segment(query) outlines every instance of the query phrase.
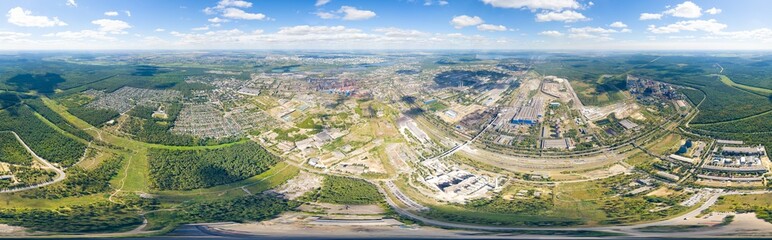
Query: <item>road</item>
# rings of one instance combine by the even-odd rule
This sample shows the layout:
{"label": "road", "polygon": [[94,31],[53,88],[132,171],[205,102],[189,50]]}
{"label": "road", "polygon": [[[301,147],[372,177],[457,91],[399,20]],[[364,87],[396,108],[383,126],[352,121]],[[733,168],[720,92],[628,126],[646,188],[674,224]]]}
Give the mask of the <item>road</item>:
{"label": "road", "polygon": [[19,192],[28,190],[42,187],[56,183],[62,181],[66,178],[66,174],[63,170],[56,167],[47,160],[39,156],[13,131],[8,132],[12,133],[15,137],[22,145],[36,160],[42,164],[47,168],[52,170],[56,172],[57,176],[51,181],[46,182],[30,186],[19,188],[4,190],[0,191],[0,193],[8,193]]}
{"label": "road", "polygon": [[772,190],[760,191],[743,191],[721,192],[715,193],[710,197],[699,207],[691,211],[676,217],[670,219],[654,222],[623,226],[582,227],[552,228],[530,227],[501,227],[480,225],[459,223],[447,222],[423,217],[402,208],[386,195],[386,190],[379,185],[376,185],[381,193],[385,194],[387,203],[399,214],[408,218],[423,222],[425,224],[439,227],[486,231],[513,231],[536,230],[554,230],[569,231],[600,231],[623,232],[627,234],[638,233],[635,229],[644,227],[670,225],[682,225],[681,221],[685,218],[694,218],[714,204],[715,204],[719,197],[728,195],[749,194],[763,194],[772,193]]}

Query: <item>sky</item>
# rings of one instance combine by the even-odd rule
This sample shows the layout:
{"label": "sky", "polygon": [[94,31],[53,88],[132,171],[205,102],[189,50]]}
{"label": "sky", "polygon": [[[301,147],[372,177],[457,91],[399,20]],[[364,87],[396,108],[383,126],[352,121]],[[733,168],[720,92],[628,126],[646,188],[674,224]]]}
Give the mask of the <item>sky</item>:
{"label": "sky", "polygon": [[665,0],[226,0],[1,0],[0,11],[5,11],[5,21],[0,21],[0,50],[110,50],[133,49],[321,49],[346,50],[369,49],[482,49],[519,50],[772,50],[772,0],[734,0],[730,1],[708,0],[675,1]]}

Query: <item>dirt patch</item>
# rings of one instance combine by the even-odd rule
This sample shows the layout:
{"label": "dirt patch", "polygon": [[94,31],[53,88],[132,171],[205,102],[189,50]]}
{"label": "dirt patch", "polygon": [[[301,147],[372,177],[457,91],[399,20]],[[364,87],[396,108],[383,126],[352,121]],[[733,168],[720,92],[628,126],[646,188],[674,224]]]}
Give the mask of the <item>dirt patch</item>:
{"label": "dirt patch", "polygon": [[285,198],[293,200],[297,198],[314,189],[321,187],[322,177],[305,171],[301,171],[297,176],[289,180],[284,184],[280,186],[273,190],[274,192],[282,194]]}
{"label": "dirt patch", "polygon": [[301,210],[309,212],[322,212],[326,214],[345,215],[369,215],[384,214],[385,212],[381,206],[377,205],[346,205],[323,203],[308,203],[310,204],[305,204],[300,207]]}
{"label": "dirt patch", "polygon": [[671,189],[666,187],[661,187],[656,190],[649,193],[647,196],[655,196],[659,197],[668,196],[676,192]]}

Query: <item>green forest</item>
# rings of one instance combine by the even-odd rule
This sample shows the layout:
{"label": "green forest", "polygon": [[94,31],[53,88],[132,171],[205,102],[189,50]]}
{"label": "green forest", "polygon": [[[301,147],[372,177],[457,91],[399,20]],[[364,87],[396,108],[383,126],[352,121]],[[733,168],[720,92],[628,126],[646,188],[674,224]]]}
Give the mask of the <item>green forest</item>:
{"label": "green forest", "polygon": [[0,161],[12,164],[22,165],[27,166],[31,165],[33,160],[33,156],[21,145],[12,133],[8,132],[0,132]]}
{"label": "green forest", "polygon": [[5,111],[0,111],[0,131],[15,131],[22,139],[36,154],[45,159],[52,162],[58,163],[64,166],[69,166],[77,162],[84,153],[86,146],[82,143],[63,135],[50,127],[35,116],[31,108],[23,105],[16,106],[7,108]]}
{"label": "green forest", "polygon": [[181,207],[184,211],[180,215],[181,220],[188,223],[209,222],[238,222],[257,221],[269,219],[283,212],[291,210],[299,206],[299,202],[290,201],[277,197],[265,194],[259,194],[240,197],[233,199],[218,200],[201,202],[186,204]]}
{"label": "green forest", "polygon": [[81,119],[93,126],[100,126],[105,123],[119,116],[120,113],[113,110],[105,109],[101,109],[91,108],[84,106],[79,106],[81,107],[69,108],[68,112]]}
{"label": "green forest", "polygon": [[76,166],[66,170],[67,178],[59,183],[25,192],[22,196],[28,198],[61,199],[65,197],[80,196],[110,191],[111,187],[109,183],[110,179],[115,176],[122,165],[123,160],[123,156],[117,156],[106,160],[93,170],[86,170]]}
{"label": "green forest", "polygon": [[383,201],[383,197],[374,185],[364,180],[346,177],[336,176],[329,175],[331,176],[325,176],[321,189],[317,193],[312,193],[311,199],[321,202],[337,204],[343,204],[358,205],[379,203]]}
{"label": "green forest", "polygon": [[93,140],[92,136],[81,130],[75,127],[69,123],[57,113],[52,110],[45,105],[40,98],[32,98],[34,99],[25,100],[24,103],[29,106],[38,113],[61,129],[79,138],[89,141]]}
{"label": "green forest", "polygon": [[100,202],[87,205],[78,205],[65,208],[51,209],[26,209],[8,208],[0,209],[0,223],[4,223],[9,225],[25,227],[35,231],[42,231],[72,233],[77,232],[99,232],[126,231],[141,224],[143,220],[138,214],[137,210],[123,204],[118,204],[107,202]]}
{"label": "green forest", "polygon": [[149,152],[150,172],[150,183],[153,188],[164,190],[183,190],[209,187],[245,179],[263,172],[278,162],[278,158],[265,150],[257,143],[249,141],[249,142],[212,150],[179,150],[153,149]]}

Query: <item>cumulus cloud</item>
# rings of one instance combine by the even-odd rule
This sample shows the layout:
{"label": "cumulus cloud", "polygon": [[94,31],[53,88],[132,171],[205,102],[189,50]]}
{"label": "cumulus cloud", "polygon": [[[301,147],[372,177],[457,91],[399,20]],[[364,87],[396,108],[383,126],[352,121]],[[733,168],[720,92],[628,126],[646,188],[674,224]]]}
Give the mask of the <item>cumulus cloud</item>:
{"label": "cumulus cloud", "polygon": [[558,37],[563,36],[563,33],[562,33],[558,31],[551,30],[549,31],[543,31],[537,34],[539,35],[553,37]]}
{"label": "cumulus cloud", "polygon": [[120,20],[104,19],[99,19],[91,22],[93,24],[99,25],[99,31],[104,32],[108,32],[114,34],[124,34],[127,32],[123,31],[132,27],[126,22]]}
{"label": "cumulus cloud", "polygon": [[265,15],[261,13],[248,13],[240,9],[236,8],[227,8],[223,10],[222,16],[228,18],[234,19],[253,20],[262,20],[266,19],[266,15]]}
{"label": "cumulus cloud", "polygon": [[23,9],[20,7],[15,7],[10,9],[6,15],[9,23],[19,26],[26,27],[44,27],[63,26],[67,26],[67,24],[56,17],[50,18],[46,16],[34,16],[31,11]]}
{"label": "cumulus cloud", "polygon": [[455,16],[450,22],[456,29],[460,29],[465,27],[478,25],[484,23],[484,22],[481,18],[477,16],[472,16],[463,15],[459,16]]}
{"label": "cumulus cloud", "polygon": [[573,22],[586,20],[590,20],[582,14],[578,12],[571,10],[565,10],[561,12],[543,12],[536,15],[536,22],[540,22],[559,21],[568,23]]}
{"label": "cumulus cloud", "polygon": [[342,6],[339,11],[344,14],[343,19],[344,20],[364,20],[369,19],[376,16],[376,13],[372,11],[366,10],[361,10],[354,7],[346,6]]}
{"label": "cumulus cloud", "polygon": [[316,7],[322,6],[330,2],[332,0],[317,0],[315,4]]}
{"label": "cumulus cloud", "polygon": [[250,13],[241,9],[244,8],[248,8],[252,7],[252,3],[247,1],[239,0],[220,0],[216,6],[212,7],[208,7],[203,10],[204,13],[209,15],[214,14],[220,13],[222,17],[233,19],[252,20],[268,20],[267,16],[261,13]]}
{"label": "cumulus cloud", "polygon": [[335,11],[325,12],[322,11],[314,13],[314,14],[323,19],[336,19],[341,18],[344,20],[364,20],[369,19],[376,16],[375,12],[367,10],[361,10],[354,7],[346,6],[342,6],[339,10]]}
{"label": "cumulus cloud", "polygon": [[652,13],[642,13],[639,18],[639,20],[657,20],[661,19],[663,15],[662,14]]}
{"label": "cumulus cloud", "polygon": [[694,3],[690,1],[686,1],[676,5],[676,7],[670,9],[665,11],[664,13],[675,17],[688,18],[699,18],[702,14],[702,10],[699,6]]}
{"label": "cumulus cloud", "polygon": [[577,1],[573,0],[481,0],[486,4],[496,7],[505,8],[513,8],[517,9],[521,8],[525,8],[533,10],[541,9],[545,9],[552,10],[556,11],[564,9],[577,9],[581,7],[581,6]]}
{"label": "cumulus cloud", "polygon": [[224,9],[229,7],[244,8],[248,8],[252,6],[252,3],[250,2],[239,0],[222,0],[218,2],[218,4],[214,7],[217,9]]}
{"label": "cumulus cloud", "polygon": [[627,28],[627,25],[620,21],[617,21],[609,25],[610,27],[617,28]]}
{"label": "cumulus cloud", "polygon": [[227,19],[223,19],[218,17],[216,17],[208,19],[209,22],[214,23],[221,23],[227,22],[231,21]]}
{"label": "cumulus cloud", "polygon": [[158,28],[153,31],[158,32],[162,32],[166,31],[166,30],[162,28]]}
{"label": "cumulus cloud", "polygon": [[127,10],[123,12],[129,17],[131,17],[131,12]]}
{"label": "cumulus cloud", "polygon": [[75,7],[77,7],[78,6],[75,0],[67,0],[66,2],[66,6]]}
{"label": "cumulus cloud", "polygon": [[654,25],[651,25],[647,28],[650,32],[658,34],[677,33],[683,31],[701,31],[711,33],[719,33],[728,26],[718,22],[714,19],[708,20],[695,20],[681,21],[671,24],[663,26],[658,27]]}
{"label": "cumulus cloud", "polygon": [[104,15],[107,16],[117,16],[120,14],[116,11],[107,11],[109,12],[104,12]]}
{"label": "cumulus cloud", "polygon": [[315,13],[317,16],[323,19],[333,19],[338,18],[340,17],[331,12],[319,12]]}
{"label": "cumulus cloud", "polygon": [[504,31],[508,30],[508,28],[502,25],[483,24],[479,24],[481,25],[477,25],[477,29],[481,31],[488,31],[492,32],[499,31]]}
{"label": "cumulus cloud", "polygon": [[713,7],[714,8],[707,9],[705,12],[709,14],[714,15],[718,14],[722,12],[722,9],[720,9]]}

